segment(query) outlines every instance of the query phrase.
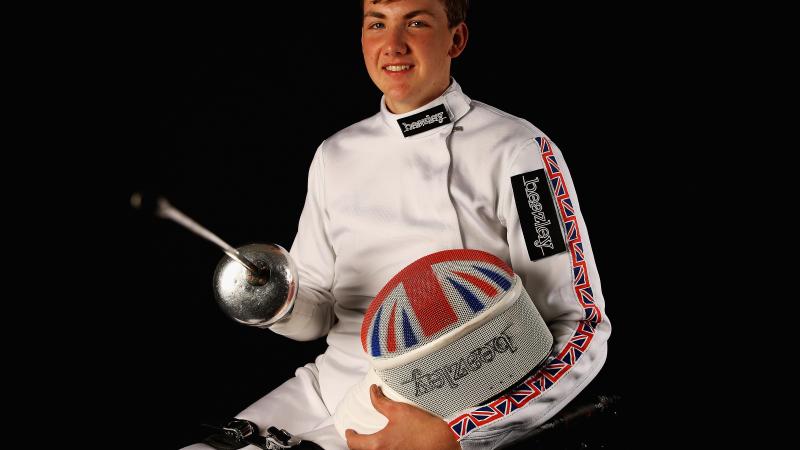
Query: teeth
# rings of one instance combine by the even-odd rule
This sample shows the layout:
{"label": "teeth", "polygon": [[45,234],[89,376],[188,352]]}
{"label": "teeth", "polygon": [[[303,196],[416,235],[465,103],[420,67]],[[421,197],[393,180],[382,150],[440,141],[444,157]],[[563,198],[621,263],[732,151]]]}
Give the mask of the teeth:
{"label": "teeth", "polygon": [[391,65],[385,67],[387,71],[388,70],[394,72],[396,72],[404,70],[408,70],[410,67],[410,65]]}

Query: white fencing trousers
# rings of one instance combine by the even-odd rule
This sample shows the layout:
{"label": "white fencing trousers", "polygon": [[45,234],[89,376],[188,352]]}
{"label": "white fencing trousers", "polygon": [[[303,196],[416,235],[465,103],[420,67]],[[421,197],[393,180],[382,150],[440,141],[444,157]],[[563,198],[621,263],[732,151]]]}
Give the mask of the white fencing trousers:
{"label": "white fencing trousers", "polygon": [[[324,403],[320,392],[318,367],[327,355],[318,355],[315,363],[309,363],[297,369],[294,377],[288,380],[234,417],[253,421],[263,432],[270,426],[281,428],[305,440],[315,442],[326,450],[348,450],[347,444],[338,434],[333,424],[333,417]],[[210,446],[203,444],[194,444],[184,448],[184,450],[214,450]],[[242,450],[259,450],[257,446],[249,445]]]}

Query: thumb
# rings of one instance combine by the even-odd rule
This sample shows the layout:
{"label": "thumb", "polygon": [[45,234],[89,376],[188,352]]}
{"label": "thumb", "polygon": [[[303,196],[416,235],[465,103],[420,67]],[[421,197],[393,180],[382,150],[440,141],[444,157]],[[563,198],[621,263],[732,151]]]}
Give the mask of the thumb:
{"label": "thumb", "polygon": [[391,408],[395,402],[389,398],[384,395],[379,385],[373,384],[370,387],[370,397],[372,404],[377,411],[388,418]]}

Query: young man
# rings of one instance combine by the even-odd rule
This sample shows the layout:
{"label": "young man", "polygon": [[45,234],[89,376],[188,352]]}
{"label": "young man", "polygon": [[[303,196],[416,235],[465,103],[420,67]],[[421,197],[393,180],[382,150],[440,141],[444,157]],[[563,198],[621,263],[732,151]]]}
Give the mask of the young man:
{"label": "young man", "polygon": [[[363,3],[362,48],[368,73],[383,95],[378,113],[337,133],[320,145],[310,167],[307,198],[291,253],[298,267],[300,287],[293,313],[270,329],[295,340],[311,340],[327,334],[328,349],[312,363],[300,368],[292,378],[235,417],[255,422],[262,431],[273,425],[328,449],[426,449],[491,448],[517,440],[558,412],[590,382],[604,364],[611,327],[605,314],[598,273],[569,172],[559,150],[534,125],[467,97],[450,75],[451,61],[463,52],[468,40],[465,0],[367,0]],[[554,338],[553,357],[543,369],[528,376],[507,396],[445,421],[413,406],[392,401],[373,388],[372,403],[390,422],[381,432],[366,436],[348,429],[345,442],[335,431],[332,417],[347,391],[363,378],[369,364],[359,339],[365,308],[388,280],[410,262],[435,251],[457,248],[479,249],[502,258],[519,274]]]}

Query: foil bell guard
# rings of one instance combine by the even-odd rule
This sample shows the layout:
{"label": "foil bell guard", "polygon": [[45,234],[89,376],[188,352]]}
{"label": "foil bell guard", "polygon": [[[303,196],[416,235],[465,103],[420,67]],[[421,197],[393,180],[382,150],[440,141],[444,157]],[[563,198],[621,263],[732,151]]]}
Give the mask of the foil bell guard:
{"label": "foil bell guard", "polygon": [[240,255],[258,267],[259,273],[254,273],[226,254],[216,266],[213,278],[213,284],[215,297],[221,309],[230,317],[240,323],[250,326],[265,328],[277,322],[291,312],[297,293],[297,273],[295,265],[288,252],[281,246],[274,244],[263,244],[255,243],[236,248]]}

